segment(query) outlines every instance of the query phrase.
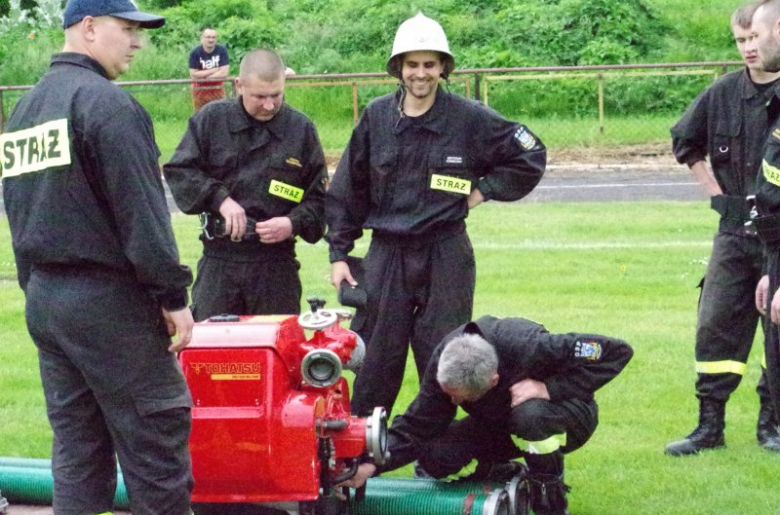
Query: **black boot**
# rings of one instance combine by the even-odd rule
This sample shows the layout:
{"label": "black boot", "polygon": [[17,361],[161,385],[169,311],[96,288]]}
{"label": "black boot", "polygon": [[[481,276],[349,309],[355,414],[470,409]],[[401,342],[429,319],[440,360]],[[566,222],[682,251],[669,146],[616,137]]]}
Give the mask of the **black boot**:
{"label": "black boot", "polygon": [[530,505],[535,515],[569,515],[566,494],[570,488],[564,484],[562,476],[551,474],[529,474],[528,478],[530,493]]}
{"label": "black boot", "polygon": [[765,449],[775,452],[780,452],[780,436],[778,433],[778,424],[772,404],[770,400],[762,398],[759,413],[757,427],[757,438],[759,445]]}
{"label": "black boot", "polygon": [[699,422],[698,426],[684,439],[667,444],[665,454],[673,456],[681,456],[695,454],[704,449],[713,449],[725,446],[724,432],[725,424],[725,402],[706,399],[700,399]]}

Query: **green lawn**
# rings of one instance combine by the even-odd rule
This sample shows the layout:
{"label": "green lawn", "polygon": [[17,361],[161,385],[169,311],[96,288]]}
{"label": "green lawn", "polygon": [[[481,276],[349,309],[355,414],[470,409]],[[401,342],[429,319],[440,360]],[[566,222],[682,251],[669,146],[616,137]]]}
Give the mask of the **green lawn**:
{"label": "green lawn", "polygon": [[[689,433],[695,422],[693,347],[698,282],[708,259],[716,217],[703,202],[580,203],[574,204],[521,202],[512,204],[489,203],[478,208],[468,220],[478,264],[475,315],[523,316],[542,322],[553,332],[584,331],[614,335],[632,343],[636,356],[621,375],[596,395],[601,407],[600,426],[589,444],[567,458],[567,481],[573,488],[570,494],[571,513],[580,515],[764,515],[780,513],[776,479],[780,457],[759,449],[754,438],[758,402],[754,390],[759,375],[760,345],[755,345],[743,386],[735,393],[727,409],[727,449],[678,460],[663,455],[664,443]],[[0,456],[48,457],[50,443],[33,346],[23,325],[23,300],[15,281],[6,220],[0,217],[0,446]],[[327,278],[329,269],[325,244],[299,245],[304,295],[323,295],[333,307],[336,298]],[[176,214],[174,223],[184,262],[194,266],[199,254],[196,219]],[[397,412],[408,404],[417,390],[413,366],[409,366]],[[361,241],[357,251],[365,251],[366,243]],[[395,475],[409,475],[408,468]]]}

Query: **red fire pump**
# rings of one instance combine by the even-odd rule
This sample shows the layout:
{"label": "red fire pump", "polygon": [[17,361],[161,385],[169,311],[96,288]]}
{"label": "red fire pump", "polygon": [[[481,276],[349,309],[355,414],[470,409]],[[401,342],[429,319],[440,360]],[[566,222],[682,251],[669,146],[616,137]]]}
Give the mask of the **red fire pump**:
{"label": "red fire pump", "polygon": [[[369,418],[351,417],[348,384],[342,374],[343,368],[355,370],[359,366],[365,351],[362,342],[355,333],[340,326],[340,321],[351,316],[347,310],[324,310],[324,300],[311,298],[312,311],[299,316],[245,316],[223,315],[195,325],[191,344],[180,353],[180,361],[193,398],[190,446],[195,487],[192,496],[193,503],[247,503],[304,514],[328,514],[343,511],[333,486],[355,474],[360,459],[383,463],[386,455],[387,423],[384,409],[377,407]],[[314,331],[308,340],[304,330]]]}

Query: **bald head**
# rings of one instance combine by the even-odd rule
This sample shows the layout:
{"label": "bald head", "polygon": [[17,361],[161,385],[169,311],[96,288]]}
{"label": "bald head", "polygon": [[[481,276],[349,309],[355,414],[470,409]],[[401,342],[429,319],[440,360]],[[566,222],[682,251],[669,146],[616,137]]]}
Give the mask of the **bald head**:
{"label": "bald head", "polygon": [[271,50],[265,49],[256,49],[246,54],[240,63],[239,74],[239,78],[244,81],[253,76],[261,80],[269,82],[276,81],[285,76],[285,66],[277,53]]}
{"label": "bald head", "polygon": [[780,0],[764,0],[758,5],[753,16],[752,30],[756,33],[755,42],[759,57],[762,61],[764,70],[772,73],[780,71]]}

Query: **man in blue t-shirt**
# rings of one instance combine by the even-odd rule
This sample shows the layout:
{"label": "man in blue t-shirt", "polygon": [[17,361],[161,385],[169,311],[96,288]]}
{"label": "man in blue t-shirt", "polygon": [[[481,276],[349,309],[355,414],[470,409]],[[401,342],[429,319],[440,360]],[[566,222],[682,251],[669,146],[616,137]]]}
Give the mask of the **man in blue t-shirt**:
{"label": "man in blue t-shirt", "polygon": [[194,111],[198,110],[208,102],[225,98],[224,83],[222,79],[226,79],[229,73],[229,56],[225,46],[217,44],[217,31],[212,28],[205,28],[202,33],[199,45],[192,50],[189,57],[189,74],[192,79],[215,79],[215,82],[192,82],[192,96]]}

